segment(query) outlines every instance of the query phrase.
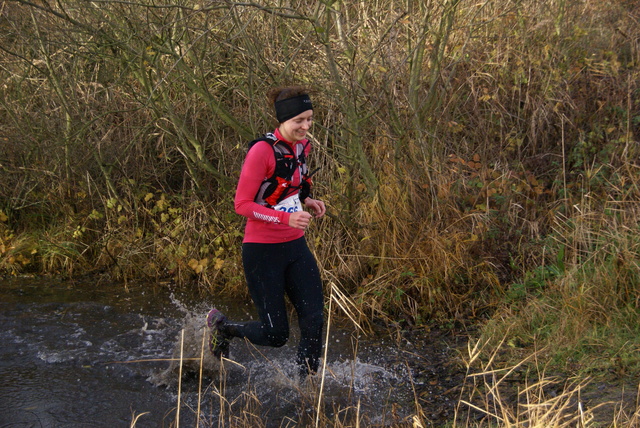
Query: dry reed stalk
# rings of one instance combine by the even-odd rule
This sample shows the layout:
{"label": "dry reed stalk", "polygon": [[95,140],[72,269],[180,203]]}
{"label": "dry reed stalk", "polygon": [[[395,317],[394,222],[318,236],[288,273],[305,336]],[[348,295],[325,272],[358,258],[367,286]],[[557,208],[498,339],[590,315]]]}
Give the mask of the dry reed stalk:
{"label": "dry reed stalk", "polygon": [[320,387],[316,409],[316,414],[315,427],[318,428],[320,419],[322,399],[323,395],[326,373],[327,358],[330,333],[332,311],[333,295],[333,288],[332,286],[329,298],[329,304],[326,327],[326,331],[324,349],[324,353],[322,371]]}
{"label": "dry reed stalk", "polygon": [[199,368],[198,391],[197,414],[196,424],[196,428],[199,428],[200,422],[202,389],[203,372],[204,360],[204,352],[207,333],[206,329],[203,329],[203,333],[201,346],[200,363]]}
{"label": "dry reed stalk", "polygon": [[136,425],[139,419],[143,416],[147,414],[149,414],[149,412],[144,412],[133,416],[132,421],[130,425],[130,428],[135,428]]}
{"label": "dry reed stalk", "polygon": [[183,362],[184,342],[184,334],[185,330],[183,328],[181,332],[180,351],[180,359],[178,377],[178,391],[177,396],[176,419],[176,428],[179,428],[180,422],[181,395],[182,379]]}

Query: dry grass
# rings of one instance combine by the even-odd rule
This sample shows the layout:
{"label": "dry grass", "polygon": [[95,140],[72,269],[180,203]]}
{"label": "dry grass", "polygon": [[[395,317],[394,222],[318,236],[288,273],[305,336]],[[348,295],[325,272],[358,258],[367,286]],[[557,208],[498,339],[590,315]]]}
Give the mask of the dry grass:
{"label": "dry grass", "polygon": [[[504,337],[498,347],[487,349],[487,342],[477,342],[469,347],[466,360],[467,376],[461,391],[453,427],[548,427],[552,428],[567,427],[634,427],[640,415],[639,401],[624,400],[624,389],[616,389],[620,394],[616,402],[607,402],[600,390],[594,398],[593,392],[587,393],[591,388],[591,380],[583,378],[562,379],[548,374],[538,359],[539,355],[535,352],[513,366],[504,366],[499,355],[502,346],[506,344],[507,337]],[[634,388],[640,386],[631,384]]]}

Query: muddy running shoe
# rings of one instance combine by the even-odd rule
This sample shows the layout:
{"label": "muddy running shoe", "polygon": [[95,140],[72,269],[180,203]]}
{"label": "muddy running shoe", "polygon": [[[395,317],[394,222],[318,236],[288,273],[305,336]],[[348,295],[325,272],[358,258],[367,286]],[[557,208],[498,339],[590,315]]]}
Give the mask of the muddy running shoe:
{"label": "muddy running shoe", "polygon": [[223,356],[228,359],[229,353],[230,338],[228,335],[224,334],[221,328],[226,321],[226,317],[221,312],[214,307],[207,315],[207,324],[211,331],[209,341],[210,352],[217,358],[220,359]]}

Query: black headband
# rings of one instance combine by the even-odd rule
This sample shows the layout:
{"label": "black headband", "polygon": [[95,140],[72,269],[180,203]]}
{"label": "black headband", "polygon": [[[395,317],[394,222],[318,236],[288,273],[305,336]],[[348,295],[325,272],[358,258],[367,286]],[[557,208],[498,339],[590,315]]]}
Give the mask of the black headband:
{"label": "black headband", "polygon": [[275,106],[276,116],[279,123],[282,123],[300,114],[305,111],[313,109],[312,103],[308,94],[304,94],[281,100],[275,102]]}

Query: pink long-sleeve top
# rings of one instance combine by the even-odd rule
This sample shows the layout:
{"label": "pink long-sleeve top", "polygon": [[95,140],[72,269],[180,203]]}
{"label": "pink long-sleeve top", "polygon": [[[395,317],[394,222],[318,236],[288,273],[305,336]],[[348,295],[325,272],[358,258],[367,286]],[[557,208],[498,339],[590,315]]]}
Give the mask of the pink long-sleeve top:
{"label": "pink long-sleeve top", "polygon": [[[291,241],[304,236],[304,231],[288,226],[291,213],[275,210],[256,203],[254,200],[262,182],[272,176],[275,170],[276,163],[273,149],[268,142],[257,142],[248,152],[244,161],[236,191],[234,203],[236,213],[247,218],[243,243],[279,243]],[[274,133],[278,139],[288,144],[295,151],[295,144],[306,144],[307,140],[298,141],[294,143],[285,140],[277,129]],[[301,179],[299,169],[295,170],[292,180],[292,186],[299,186]],[[310,149],[310,145],[306,145],[305,152],[305,157]],[[291,194],[297,194],[297,190]]]}

